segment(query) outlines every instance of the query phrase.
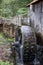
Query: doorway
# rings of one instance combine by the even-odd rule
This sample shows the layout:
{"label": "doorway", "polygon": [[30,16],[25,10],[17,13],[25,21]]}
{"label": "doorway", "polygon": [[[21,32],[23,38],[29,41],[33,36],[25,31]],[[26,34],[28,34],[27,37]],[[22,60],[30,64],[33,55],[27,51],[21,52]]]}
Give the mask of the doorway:
{"label": "doorway", "polygon": [[3,24],[0,24],[0,33],[4,32],[3,31]]}

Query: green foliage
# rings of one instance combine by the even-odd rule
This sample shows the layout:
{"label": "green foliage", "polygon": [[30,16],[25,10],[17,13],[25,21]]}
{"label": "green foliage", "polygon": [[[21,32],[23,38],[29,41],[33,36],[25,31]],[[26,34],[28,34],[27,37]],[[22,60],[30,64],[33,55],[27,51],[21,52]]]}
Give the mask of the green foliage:
{"label": "green foliage", "polygon": [[4,34],[0,33],[0,45],[5,43],[6,41],[6,40],[3,35]]}
{"label": "green foliage", "polygon": [[0,65],[13,65],[13,63],[11,63],[8,61],[5,62],[1,61],[0,60]]}
{"label": "green foliage", "polygon": [[2,32],[1,34],[0,32],[0,38],[4,37],[3,36]]}
{"label": "green foliage", "polygon": [[0,5],[2,2],[2,0],[0,0]]}
{"label": "green foliage", "polygon": [[25,6],[33,0],[15,0],[17,1],[20,8],[23,7],[27,7]]}
{"label": "green foliage", "polygon": [[[22,13],[23,14],[27,12],[26,9],[27,9],[26,5],[33,0],[0,0],[0,17],[4,17],[9,18],[15,16],[17,14],[21,14]],[[25,11],[24,12],[24,10],[25,10]],[[20,11],[21,11],[21,12],[20,13]]]}
{"label": "green foliage", "polygon": [[27,10],[28,12],[27,8],[21,8],[17,11],[17,15],[21,14],[26,15],[27,15]]}
{"label": "green foliage", "polygon": [[14,38],[9,37],[7,38],[8,42],[14,42]]}

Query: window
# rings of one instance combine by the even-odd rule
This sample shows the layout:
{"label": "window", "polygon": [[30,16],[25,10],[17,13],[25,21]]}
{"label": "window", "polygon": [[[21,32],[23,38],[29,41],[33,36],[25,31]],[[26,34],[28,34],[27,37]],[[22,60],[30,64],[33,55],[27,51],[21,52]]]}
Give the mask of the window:
{"label": "window", "polygon": [[35,5],[33,5],[33,12],[35,12]]}
{"label": "window", "polygon": [[40,10],[42,14],[43,12],[43,1],[41,1],[41,9]]}
{"label": "window", "polygon": [[42,13],[43,11],[43,0],[42,2]]}

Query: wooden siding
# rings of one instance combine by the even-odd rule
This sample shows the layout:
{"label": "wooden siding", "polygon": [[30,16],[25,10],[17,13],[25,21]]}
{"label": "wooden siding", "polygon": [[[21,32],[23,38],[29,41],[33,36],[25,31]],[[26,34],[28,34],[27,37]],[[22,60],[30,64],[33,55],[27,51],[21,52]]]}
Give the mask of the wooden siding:
{"label": "wooden siding", "polygon": [[[42,8],[43,4],[43,0],[42,2],[40,2],[36,4],[31,6],[30,4],[30,9],[31,7],[30,12],[30,18],[33,24],[34,21],[34,26],[37,31],[38,28],[38,32],[41,32],[43,28],[43,6]],[[35,11],[31,10],[34,8],[32,7],[35,6]]]}

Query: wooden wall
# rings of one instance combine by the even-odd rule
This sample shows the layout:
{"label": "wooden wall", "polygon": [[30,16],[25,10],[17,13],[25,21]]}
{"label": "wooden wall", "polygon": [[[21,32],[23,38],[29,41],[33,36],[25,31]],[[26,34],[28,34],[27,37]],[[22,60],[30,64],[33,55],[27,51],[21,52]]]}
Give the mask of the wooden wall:
{"label": "wooden wall", "polygon": [[30,5],[30,18],[33,24],[34,21],[34,26],[36,31],[41,32],[43,32],[43,1],[36,4],[32,5]]}

